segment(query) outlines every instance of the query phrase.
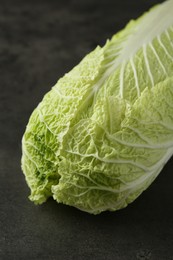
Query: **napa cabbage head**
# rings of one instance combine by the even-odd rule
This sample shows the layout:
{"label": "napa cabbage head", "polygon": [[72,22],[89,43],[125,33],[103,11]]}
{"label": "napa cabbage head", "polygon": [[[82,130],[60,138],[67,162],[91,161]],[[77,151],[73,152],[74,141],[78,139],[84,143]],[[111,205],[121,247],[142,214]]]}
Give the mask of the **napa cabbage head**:
{"label": "napa cabbage head", "polygon": [[99,46],[85,57],[79,64],[61,78],[57,83],[45,96],[31,115],[22,140],[22,168],[31,191],[30,199],[37,204],[41,204],[51,196],[58,202],[73,206],[90,213],[97,214],[106,210],[114,211],[125,207],[134,200],[153,182],[173,153],[173,1],[171,0],[156,6],[136,20],[131,20],[124,29],[112,37],[102,48]]}

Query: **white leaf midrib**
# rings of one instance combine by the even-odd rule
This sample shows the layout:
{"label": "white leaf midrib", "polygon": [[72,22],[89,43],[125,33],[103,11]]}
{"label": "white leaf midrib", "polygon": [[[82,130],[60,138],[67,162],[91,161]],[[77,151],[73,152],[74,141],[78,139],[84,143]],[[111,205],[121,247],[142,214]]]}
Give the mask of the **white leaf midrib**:
{"label": "white leaf midrib", "polygon": [[[93,87],[94,90],[98,90],[106,79],[120,66],[122,67],[120,70],[120,83],[119,87],[120,87],[119,93],[121,98],[123,98],[123,78],[124,70],[125,66],[128,61],[133,59],[134,56],[140,48],[144,48],[144,55],[146,50],[146,46],[150,46],[163,70],[164,73],[167,77],[167,73],[164,66],[161,61],[152,44],[152,42],[156,37],[160,37],[163,32],[170,28],[173,23],[173,15],[171,11],[169,11],[173,9],[173,1],[170,0],[163,3],[151,10],[143,16],[139,22],[137,21],[135,25],[131,29],[131,33],[120,45],[119,51],[119,55],[111,62],[111,66],[109,66],[103,75],[102,79],[97,83]],[[154,80],[152,76],[149,65],[147,61],[147,57],[145,54],[145,60],[149,74],[152,86],[154,86]],[[137,83],[137,76],[135,79],[137,89],[137,93],[139,96],[139,91]],[[133,67],[134,76],[136,76],[135,68]],[[95,93],[98,91],[94,91]]]}

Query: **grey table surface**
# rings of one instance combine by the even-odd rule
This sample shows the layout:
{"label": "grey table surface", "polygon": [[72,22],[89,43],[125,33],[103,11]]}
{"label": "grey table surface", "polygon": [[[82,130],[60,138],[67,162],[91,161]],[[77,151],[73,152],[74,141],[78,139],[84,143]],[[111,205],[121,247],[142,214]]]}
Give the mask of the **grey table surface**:
{"label": "grey table surface", "polygon": [[154,4],[161,2],[152,0],[120,1],[112,0],[64,1],[60,0],[20,1],[0,0],[0,260],[21,260],[25,259],[38,260],[52,260],[57,259],[78,260],[82,259],[121,260],[149,259],[156,260],[169,260],[173,259],[173,176],[172,172],[173,166],[172,158],[167,164],[155,182],[132,204],[125,209],[115,212],[106,212],[96,216],[82,212],[74,208],[57,203],[51,199],[41,206],[36,206],[28,200],[29,191],[20,167],[21,151],[21,139],[30,114],[47,91],[56,83],[57,79],[67,72],[82,59],[82,57],[98,45],[103,45],[107,39],[120,29],[122,29],[129,19],[136,18]]}

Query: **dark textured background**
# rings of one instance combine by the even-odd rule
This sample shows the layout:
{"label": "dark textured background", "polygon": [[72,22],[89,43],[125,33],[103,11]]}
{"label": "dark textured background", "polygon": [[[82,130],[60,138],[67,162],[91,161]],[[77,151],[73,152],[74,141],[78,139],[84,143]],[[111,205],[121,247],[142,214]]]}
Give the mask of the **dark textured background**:
{"label": "dark textured background", "polygon": [[37,207],[28,200],[29,191],[20,168],[21,148],[21,138],[30,114],[46,92],[56,83],[57,79],[79,62],[83,56],[99,44],[103,45],[108,38],[127,23],[129,19],[137,17],[154,4],[162,1],[142,0],[138,1],[94,0],[81,1],[43,0],[18,1],[0,0],[0,260],[49,260],[60,259],[75,260],[87,259],[114,260],[133,260],[137,259],[144,260],[173,260],[173,205],[172,201],[173,193],[173,176],[172,171],[173,163],[171,159],[160,175],[150,188],[132,204],[125,209],[114,213],[107,212],[94,216],[64,205],[59,205],[51,199],[46,203]]}

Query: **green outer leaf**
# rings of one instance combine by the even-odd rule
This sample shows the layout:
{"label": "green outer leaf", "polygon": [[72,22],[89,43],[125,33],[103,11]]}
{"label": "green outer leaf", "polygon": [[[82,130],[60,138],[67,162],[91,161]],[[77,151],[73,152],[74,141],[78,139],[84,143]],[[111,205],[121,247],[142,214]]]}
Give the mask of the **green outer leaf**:
{"label": "green outer leaf", "polygon": [[[173,152],[173,119],[170,125],[170,115],[172,115],[173,105],[173,77],[172,77],[160,83],[152,90],[146,88],[140,97],[134,104],[130,111],[123,121],[121,130],[112,135],[104,129],[104,126],[97,122],[100,120],[92,120],[92,118],[87,121],[82,120],[71,129],[70,134],[66,136],[61,154],[61,159],[59,170],[61,177],[58,185],[52,186],[52,191],[56,200],[79,208],[85,211],[96,214],[106,210],[114,210],[124,207],[138,196],[146,189],[157,176]],[[160,114],[160,120],[156,122],[155,112],[156,108]],[[149,123],[144,120],[149,114],[150,118]]]}

